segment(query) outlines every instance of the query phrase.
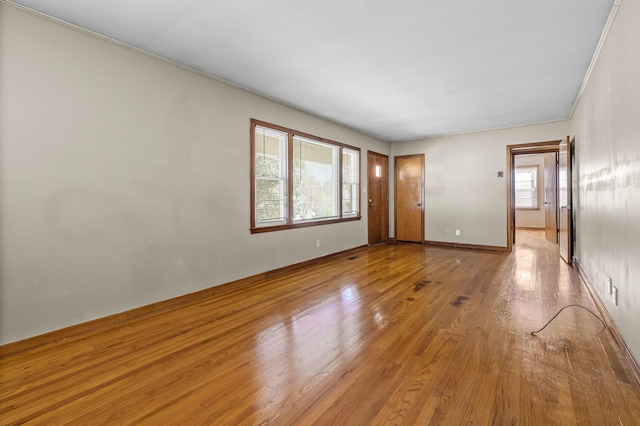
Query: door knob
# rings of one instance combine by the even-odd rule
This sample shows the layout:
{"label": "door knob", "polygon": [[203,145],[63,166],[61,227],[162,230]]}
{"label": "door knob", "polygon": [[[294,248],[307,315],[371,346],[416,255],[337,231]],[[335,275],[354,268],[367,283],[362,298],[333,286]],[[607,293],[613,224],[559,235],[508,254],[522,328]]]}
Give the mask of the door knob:
{"label": "door knob", "polygon": [[420,207],[421,205],[420,201],[419,203],[418,201],[417,206]]}

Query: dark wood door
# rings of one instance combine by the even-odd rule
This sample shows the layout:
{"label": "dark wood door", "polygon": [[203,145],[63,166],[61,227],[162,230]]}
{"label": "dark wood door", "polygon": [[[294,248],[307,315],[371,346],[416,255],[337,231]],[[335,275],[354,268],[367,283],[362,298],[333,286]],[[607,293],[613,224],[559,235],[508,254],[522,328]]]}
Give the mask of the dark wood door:
{"label": "dark wood door", "polygon": [[419,155],[399,156],[395,158],[395,236],[398,241],[418,242],[422,243],[424,240],[424,207],[423,203],[424,193],[424,154]]}
{"label": "dark wood door", "polygon": [[559,206],[558,223],[558,238],[561,258],[567,263],[571,264],[571,256],[572,250],[571,246],[572,238],[571,232],[572,228],[571,219],[571,199],[571,154],[570,150],[569,137],[568,137],[560,143],[559,147],[558,170],[558,202]]}
{"label": "dark wood door", "polygon": [[368,209],[368,241],[369,245],[377,244],[388,240],[389,230],[388,175],[388,156],[370,151],[368,151],[367,159],[368,177],[367,201]]}
{"label": "dark wood door", "polygon": [[544,201],[545,227],[545,236],[547,240],[556,244],[558,243],[557,210],[557,154],[553,155],[547,155],[544,160]]}

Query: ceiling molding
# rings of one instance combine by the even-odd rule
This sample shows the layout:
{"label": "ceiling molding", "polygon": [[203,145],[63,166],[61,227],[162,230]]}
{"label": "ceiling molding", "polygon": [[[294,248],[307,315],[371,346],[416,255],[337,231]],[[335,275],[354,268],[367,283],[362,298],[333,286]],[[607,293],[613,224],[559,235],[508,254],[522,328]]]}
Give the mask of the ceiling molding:
{"label": "ceiling molding", "polygon": [[0,4],[5,4],[48,21],[55,23],[96,39],[121,47],[125,49],[176,67],[203,77],[265,99],[318,118],[361,134],[369,136],[384,142],[390,143],[391,142],[380,137],[331,118],[321,115],[258,91],[235,83],[198,69],[189,66],[176,61],[140,48],[79,26],[66,21],[16,3],[10,0],[0,0]]}
{"label": "ceiling molding", "polygon": [[614,0],[614,4],[613,4],[607,20],[603,29],[601,36],[586,73],[570,112],[569,119],[573,119],[573,116],[592,73],[601,51],[608,37],[609,32],[618,12],[623,0]]}

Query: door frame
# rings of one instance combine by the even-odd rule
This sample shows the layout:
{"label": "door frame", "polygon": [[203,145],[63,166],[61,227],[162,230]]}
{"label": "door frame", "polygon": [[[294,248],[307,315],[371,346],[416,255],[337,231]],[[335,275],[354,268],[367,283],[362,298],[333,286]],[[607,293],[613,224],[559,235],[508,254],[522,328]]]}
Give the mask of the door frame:
{"label": "door frame", "polygon": [[507,172],[506,170],[507,181],[507,251],[511,252],[515,241],[515,159],[516,155],[546,153],[558,152],[560,143],[562,139],[540,142],[507,145],[506,149],[507,161]]}

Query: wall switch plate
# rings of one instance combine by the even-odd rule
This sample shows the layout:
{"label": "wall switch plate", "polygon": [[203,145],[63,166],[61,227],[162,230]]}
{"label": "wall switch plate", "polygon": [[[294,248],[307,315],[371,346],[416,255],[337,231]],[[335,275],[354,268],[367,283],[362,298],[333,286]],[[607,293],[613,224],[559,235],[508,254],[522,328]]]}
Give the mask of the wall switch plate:
{"label": "wall switch plate", "polygon": [[618,306],[618,300],[617,287],[613,286],[612,297],[613,302],[615,306]]}
{"label": "wall switch plate", "polygon": [[606,284],[607,284],[608,293],[611,294],[612,294],[613,290],[612,280],[611,278],[607,278]]}
{"label": "wall switch plate", "polygon": [[458,228],[455,232],[456,237],[457,236],[460,236],[461,234],[461,232]]}

